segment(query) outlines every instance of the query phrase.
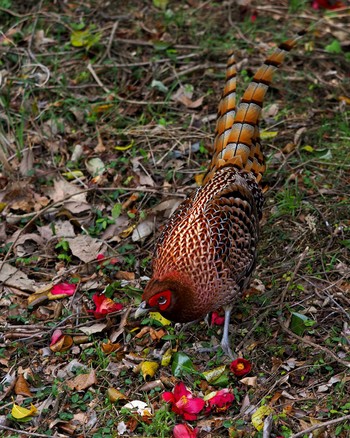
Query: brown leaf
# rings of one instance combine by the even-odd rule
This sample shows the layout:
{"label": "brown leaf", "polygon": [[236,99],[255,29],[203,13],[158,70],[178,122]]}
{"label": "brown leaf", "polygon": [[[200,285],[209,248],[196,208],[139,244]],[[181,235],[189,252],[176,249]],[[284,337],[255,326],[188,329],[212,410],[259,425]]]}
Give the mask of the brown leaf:
{"label": "brown leaf", "polygon": [[0,273],[0,284],[5,284],[10,287],[14,287],[21,290],[32,292],[35,290],[35,286],[36,282],[34,280],[30,280],[25,273],[21,271],[9,264],[5,262],[2,266]]}
{"label": "brown leaf", "polygon": [[29,388],[29,386],[23,375],[19,375],[16,381],[15,387],[14,390],[16,395],[22,395],[27,397],[31,397],[33,396]]}
{"label": "brown leaf", "polygon": [[49,347],[54,352],[63,352],[69,350],[73,344],[73,340],[71,336],[69,335],[64,335],[63,337],[59,339],[59,341]]}
{"label": "brown leaf", "polygon": [[107,393],[108,398],[111,403],[115,403],[117,401],[121,400],[125,400],[128,398],[122,392],[114,388],[108,388]]}
{"label": "brown leaf", "polygon": [[120,350],[122,347],[123,346],[119,343],[111,343],[109,339],[107,343],[102,343],[101,346],[102,351],[107,355],[113,352]]}
{"label": "brown leaf", "polygon": [[86,263],[96,260],[98,254],[104,252],[103,247],[103,242],[102,242],[87,235],[80,235],[72,239],[69,239],[69,247],[73,255],[77,257],[81,260]]}
{"label": "brown leaf", "polygon": [[118,271],[115,276],[116,278],[116,279],[132,281],[133,280],[135,280],[135,274],[134,272],[122,271]]}
{"label": "brown leaf", "polygon": [[95,384],[97,384],[97,380],[95,370],[92,369],[89,374],[81,374],[77,376],[73,379],[67,381],[66,383],[69,388],[78,390],[78,391],[86,389]]}

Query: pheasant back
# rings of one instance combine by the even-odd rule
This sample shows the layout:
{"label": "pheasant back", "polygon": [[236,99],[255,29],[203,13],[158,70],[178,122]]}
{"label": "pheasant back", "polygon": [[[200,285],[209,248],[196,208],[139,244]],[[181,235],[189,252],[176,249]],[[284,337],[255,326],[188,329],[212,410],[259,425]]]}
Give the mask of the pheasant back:
{"label": "pheasant back", "polygon": [[[202,186],[193,192],[178,208],[165,226],[157,243],[152,265],[154,274],[144,290],[142,308],[158,310],[170,320],[182,322],[191,321],[202,318],[209,312],[223,306],[229,310],[237,298],[248,285],[256,262],[256,252],[259,235],[259,221],[262,215],[263,199],[260,183],[265,167],[260,141],[258,123],[265,95],[272,80],[273,73],[282,63],[286,53],[296,44],[297,38],[281,44],[265,61],[254,76],[236,108],[236,68],[233,54],[229,54],[224,91],[219,104],[213,156]],[[225,313],[225,336],[227,345],[228,322],[230,312]]]}

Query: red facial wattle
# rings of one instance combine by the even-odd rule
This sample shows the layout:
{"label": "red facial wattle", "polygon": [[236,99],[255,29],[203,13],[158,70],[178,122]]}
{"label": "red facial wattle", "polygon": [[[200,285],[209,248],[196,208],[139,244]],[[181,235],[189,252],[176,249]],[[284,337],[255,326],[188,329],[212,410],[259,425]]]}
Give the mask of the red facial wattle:
{"label": "red facial wattle", "polygon": [[170,306],[171,302],[171,298],[172,294],[170,290],[165,290],[167,291],[159,292],[151,297],[148,302],[149,306],[155,308],[159,309],[161,311],[165,311]]}

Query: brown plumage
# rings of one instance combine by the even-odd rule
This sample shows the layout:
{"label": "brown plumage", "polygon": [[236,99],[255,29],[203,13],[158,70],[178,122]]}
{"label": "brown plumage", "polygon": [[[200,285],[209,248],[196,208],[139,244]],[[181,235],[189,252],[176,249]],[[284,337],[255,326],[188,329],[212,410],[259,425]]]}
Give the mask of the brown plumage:
{"label": "brown plumage", "polygon": [[236,73],[234,55],[230,54],[227,67],[225,88],[219,105],[213,156],[202,187],[198,188],[179,206],[166,225],[157,243],[153,263],[153,274],[144,291],[141,304],[137,315],[147,310],[157,310],[168,319],[178,322],[186,322],[202,319],[209,312],[221,307],[225,308],[225,322],[222,348],[231,356],[228,335],[229,319],[232,306],[249,283],[256,259],[256,252],[259,234],[259,221],[262,215],[263,199],[260,183],[265,167],[259,136],[258,122],[266,92],[272,80],[273,73],[282,63],[286,54],[296,43],[297,39],[286,41],[268,57],[251,80],[236,110]]}

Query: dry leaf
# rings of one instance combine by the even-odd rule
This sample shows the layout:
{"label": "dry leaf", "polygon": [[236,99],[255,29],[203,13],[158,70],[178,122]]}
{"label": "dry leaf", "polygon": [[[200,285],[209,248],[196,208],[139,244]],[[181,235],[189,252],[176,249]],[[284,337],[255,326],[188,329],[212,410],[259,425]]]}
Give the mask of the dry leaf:
{"label": "dry leaf", "polygon": [[77,376],[73,379],[67,381],[66,383],[69,388],[78,390],[78,391],[86,389],[95,384],[97,384],[96,373],[95,375],[95,370],[92,369],[89,374],[81,374]]}
{"label": "dry leaf", "polygon": [[73,340],[71,336],[69,335],[63,335],[55,344],[51,345],[50,346],[51,351],[56,352],[63,352],[69,350],[73,344]]}
{"label": "dry leaf", "polygon": [[27,397],[31,397],[33,396],[29,388],[29,386],[23,375],[19,375],[16,381],[15,387],[14,390],[16,395],[22,395]]}
{"label": "dry leaf", "polygon": [[73,255],[77,257],[81,260],[86,263],[96,260],[98,254],[102,252],[103,253],[105,248],[103,242],[97,239],[95,239],[87,235],[80,235],[72,239],[68,239],[70,249]]}
{"label": "dry leaf", "polygon": [[252,376],[254,377],[246,377],[240,380],[241,383],[246,385],[249,386],[256,387],[257,385],[257,376]]}
{"label": "dry leaf", "polygon": [[25,291],[34,292],[36,283],[35,280],[30,280],[26,274],[9,264],[6,263],[1,266],[0,275],[0,284],[5,284],[10,287],[13,287]]}
{"label": "dry leaf", "polygon": [[133,231],[132,236],[132,240],[133,242],[137,242],[147,237],[153,233],[155,229],[155,221],[152,219],[146,219],[146,220],[138,224],[134,230]]}
{"label": "dry leaf", "polygon": [[116,278],[117,279],[131,281],[135,280],[135,274],[134,272],[122,271],[118,271],[115,276]]}
{"label": "dry leaf", "polygon": [[109,339],[107,343],[102,343],[101,346],[102,351],[107,355],[113,352],[120,350],[122,347],[123,346],[119,343],[111,343]]}
{"label": "dry leaf", "polygon": [[97,333],[100,333],[106,329],[107,325],[107,323],[97,323],[90,326],[82,327],[81,327],[78,329],[84,333],[84,334],[89,335]]}
{"label": "dry leaf", "polygon": [[123,393],[118,390],[114,388],[109,388],[107,391],[107,396],[110,402],[113,403],[120,400],[125,400],[128,398]]}

